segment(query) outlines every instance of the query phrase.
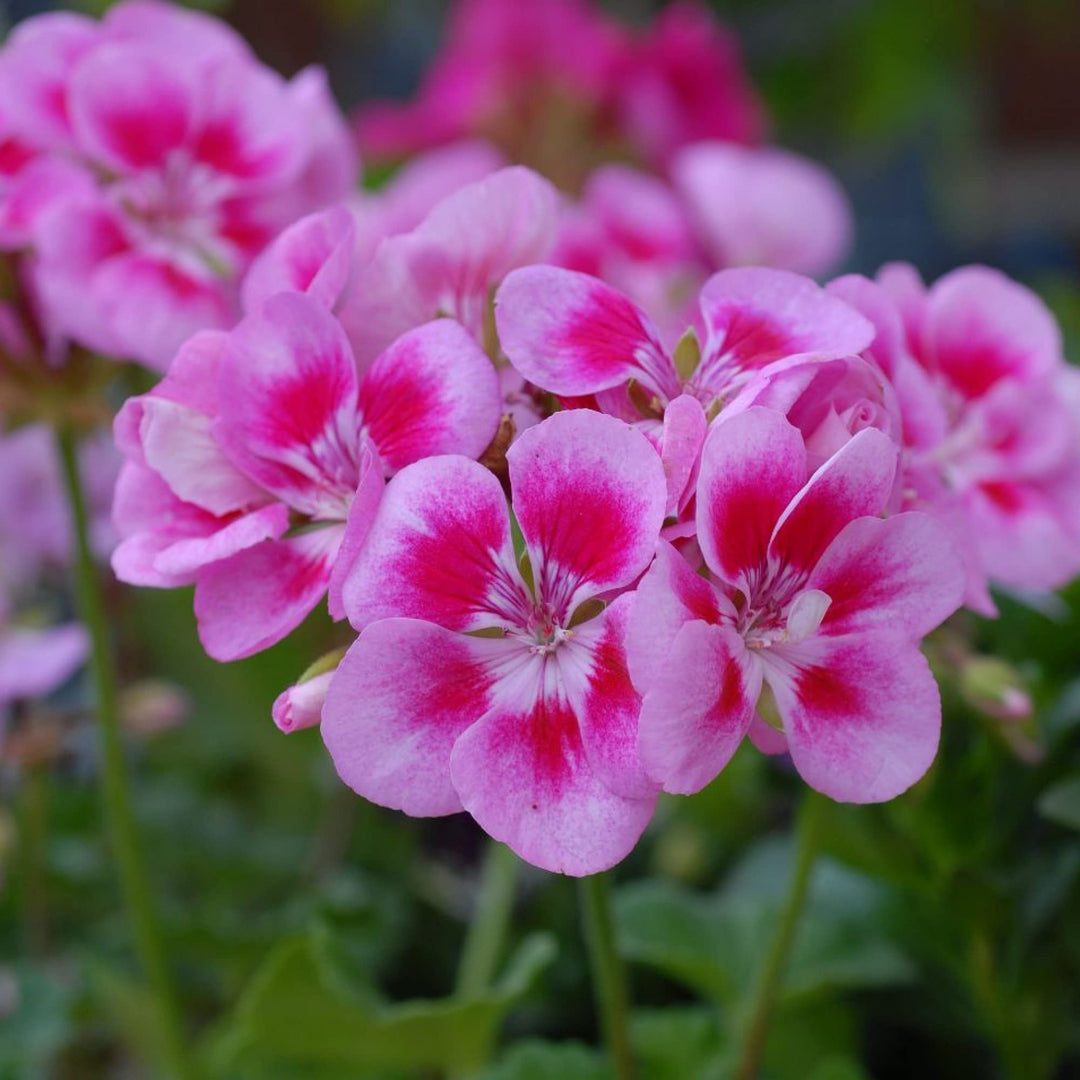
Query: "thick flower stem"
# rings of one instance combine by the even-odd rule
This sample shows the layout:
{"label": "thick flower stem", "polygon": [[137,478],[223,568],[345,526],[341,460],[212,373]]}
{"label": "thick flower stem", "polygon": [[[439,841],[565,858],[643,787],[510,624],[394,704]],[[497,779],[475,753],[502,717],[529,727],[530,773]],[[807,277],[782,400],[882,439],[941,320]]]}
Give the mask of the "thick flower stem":
{"label": "thick flower stem", "polygon": [[510,848],[492,839],[486,854],[475,908],[470,921],[458,968],[455,991],[460,997],[475,997],[490,989],[504,948],[510,924],[518,872],[518,859]]}
{"label": "thick flower stem", "polygon": [[194,1076],[188,1061],[179,1014],[138,839],[120,733],[115,672],[101,587],[90,545],[88,513],[77,461],[77,441],[73,431],[64,428],[58,431],[58,447],[73,526],[75,549],[75,575],[79,613],[91,639],[91,669],[102,758],[104,807],[114,855],[119,867],[119,876],[141,963],[157,1006],[163,1047],[169,1073],[178,1080]]}
{"label": "thick flower stem", "polygon": [[820,846],[825,804],[824,797],[807,788],[800,811],[797,839],[796,859],[786,899],[772,944],[761,965],[755,985],[752,1005],[735,1076],[737,1080],[756,1080],[768,1037],[770,1022],[783,977],[789,953],[795,939],[801,914],[807,897],[812,871]]}
{"label": "thick flower stem", "polygon": [[625,968],[616,948],[609,879],[604,873],[581,879],[580,894],[585,937],[589,954],[595,996],[604,1036],[618,1080],[635,1080],[636,1072],[629,1036],[629,999]]}

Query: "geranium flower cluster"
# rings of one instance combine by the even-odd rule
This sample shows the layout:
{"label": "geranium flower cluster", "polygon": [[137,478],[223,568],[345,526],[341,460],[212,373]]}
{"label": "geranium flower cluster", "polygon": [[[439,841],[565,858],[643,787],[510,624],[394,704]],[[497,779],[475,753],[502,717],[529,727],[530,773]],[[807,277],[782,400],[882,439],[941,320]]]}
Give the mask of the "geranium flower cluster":
{"label": "geranium flower cluster", "polygon": [[211,655],[232,660],[277,642],[322,600],[358,634],[340,662],[331,656],[278,700],[274,717],[285,731],[317,723],[341,778],[363,797],[420,816],[468,811],[485,830],[540,867],[572,874],[594,873],[624,858],[647,825],[661,790],[688,794],[712,780],[747,736],[764,753],[787,752],[805,782],[839,801],[892,799],[923,776],[935,756],[941,720],[939,692],[918,644],[962,604],[990,611],[989,584],[1040,590],[1066,582],[1080,567],[1080,434],[1056,325],[1039,301],[1023,287],[986,268],[962,268],[925,290],[909,267],[885,267],[877,282],[851,275],[823,287],[789,270],[735,267],[710,276],[682,333],[660,331],[650,314],[608,280],[546,262],[558,248],[561,198],[548,182],[522,166],[497,170],[436,201],[421,168],[355,213],[337,209],[298,221],[257,260],[243,286],[246,314],[236,328],[192,337],[155,391],[127,402],[115,427],[126,461],[117,492],[118,576],[159,587],[193,583],[201,637]]}
{"label": "geranium flower cluster", "polygon": [[67,339],[114,357],[135,359],[163,370],[180,344],[196,330],[232,326],[238,312],[237,282],[252,260],[283,227],[304,214],[345,198],[357,180],[357,160],[351,136],[328,92],[322,70],[307,69],[288,82],[259,63],[243,40],[217,20],[151,0],[124,0],[99,21],[67,12],[27,18],[12,31],[0,54],[0,250],[18,254],[23,288],[31,296],[53,356]]}

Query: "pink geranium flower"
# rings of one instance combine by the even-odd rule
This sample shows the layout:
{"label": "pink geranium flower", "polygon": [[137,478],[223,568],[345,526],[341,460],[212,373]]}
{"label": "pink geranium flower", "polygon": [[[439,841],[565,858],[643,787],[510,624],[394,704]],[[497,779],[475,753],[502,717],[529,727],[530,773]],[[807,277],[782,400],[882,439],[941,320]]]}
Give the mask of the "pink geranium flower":
{"label": "pink geranium flower", "polygon": [[1076,375],[1064,362],[1060,332],[1050,312],[1033,294],[997,271],[975,266],[957,269],[926,289],[912,267],[896,264],[883,269],[876,284],[854,276],[837,280],[829,289],[861,309],[878,327],[871,354],[894,383],[902,412],[905,448],[903,484],[908,505],[935,513],[950,531],[966,560],[968,605],[987,615],[996,611],[987,589],[988,580],[1017,589],[1039,590],[1061,586],[1080,570],[1080,429],[1075,402]]}
{"label": "pink geranium flower", "polygon": [[69,14],[44,15],[20,23],[0,52],[0,80],[10,133],[38,155],[10,193],[0,214],[0,242],[33,248],[35,279],[49,316],[66,335],[91,348],[164,368],[181,342],[198,329],[231,325],[237,314],[237,281],[252,259],[282,227],[311,209],[345,197],[355,181],[357,165],[348,134],[318,71],[304,71],[289,83],[261,65],[240,38],[216,20],[151,0],[129,0],[115,6],[101,22]]}
{"label": "pink geranium flower", "polygon": [[211,331],[196,336],[181,351],[163,382],[153,392],[127,401],[116,420],[116,439],[128,459],[118,483],[115,522],[124,539],[112,559],[119,578],[132,583],[164,587],[193,583],[201,639],[210,656],[226,661],[254,653],[281,639],[309,613],[329,589],[331,614],[341,618],[339,584],[373,517],[386,476],[423,457],[450,452],[479,456],[493,437],[501,415],[498,380],[490,361],[461,326],[449,319],[435,320],[401,337],[369,365],[359,368],[340,324],[315,296],[284,292],[267,299],[229,334]]}
{"label": "pink geranium flower", "polygon": [[633,846],[652,814],[656,790],[639,765],[635,744],[639,699],[627,676],[623,643],[631,598],[617,595],[636,581],[653,556],[664,510],[664,480],[659,461],[645,438],[617,420],[584,410],[557,414],[523,434],[508,452],[512,510],[525,546],[519,561],[504,493],[494,475],[463,457],[439,457],[413,464],[391,481],[365,546],[345,583],[344,601],[350,620],[362,632],[336,671],[323,712],[321,731],[341,778],[365,798],[421,816],[468,811],[487,832],[539,867],[576,875],[595,873],[618,862]]}
{"label": "pink geranium flower", "polygon": [[700,789],[722,769],[747,733],[766,752],[788,749],[800,774],[811,786],[840,801],[869,802],[893,798],[921,777],[935,756],[940,724],[940,694],[917,642],[958,607],[962,589],[962,569],[944,531],[927,514],[905,513],[881,520],[898,465],[896,444],[875,428],[861,431],[812,474],[801,435],[780,413],[753,407],[713,428],[704,450],[697,495],[697,537],[711,580],[695,574],[675,551],[665,545],[637,591],[627,641],[631,676],[644,696],[640,720],[640,751],[647,771],[670,792],[689,793]]}

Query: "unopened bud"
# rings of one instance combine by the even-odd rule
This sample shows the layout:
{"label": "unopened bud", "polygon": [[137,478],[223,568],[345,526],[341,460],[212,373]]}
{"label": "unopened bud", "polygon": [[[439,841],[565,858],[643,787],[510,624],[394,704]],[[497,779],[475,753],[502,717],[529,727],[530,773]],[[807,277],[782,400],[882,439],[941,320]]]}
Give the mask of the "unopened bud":
{"label": "unopened bud", "polygon": [[273,721],[284,734],[315,726],[320,723],[322,710],[332,677],[346,650],[341,648],[332,651],[319,658],[303,673],[296,683],[281,693],[272,706]]}
{"label": "unopened bud", "polygon": [[1019,673],[1007,662],[996,657],[974,656],[964,662],[960,670],[959,688],[966,701],[980,712],[1000,720],[1019,721],[1026,720],[1032,715],[1033,704]]}

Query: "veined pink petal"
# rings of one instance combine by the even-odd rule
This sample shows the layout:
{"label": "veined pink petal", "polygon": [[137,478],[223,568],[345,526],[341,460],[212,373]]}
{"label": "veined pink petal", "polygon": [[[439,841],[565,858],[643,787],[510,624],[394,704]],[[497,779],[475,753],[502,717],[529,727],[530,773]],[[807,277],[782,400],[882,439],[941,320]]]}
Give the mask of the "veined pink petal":
{"label": "veined pink petal", "polygon": [[[472,638],[420,620],[394,618],[372,623],[349,650],[334,675],[323,711],[321,734],[341,779],[365,799],[417,816],[438,816],[460,811],[463,806],[451,782],[450,763],[454,742],[486,711],[494,678],[488,661],[493,654],[517,647],[504,641]],[[500,782],[506,782],[506,772],[500,772]]]}
{"label": "veined pink petal", "polygon": [[488,357],[468,331],[453,319],[438,319],[403,335],[376,359],[364,375],[359,388],[359,406],[365,426],[385,465],[393,472],[428,456],[456,453],[479,458],[497,432],[502,410],[502,396],[497,372]]}
{"label": "veined pink petal", "polygon": [[660,332],[634,303],[618,291],[590,275],[554,267],[531,266],[509,273],[496,295],[496,323],[502,348],[518,372],[536,385],[559,395],[585,395],[618,386],[633,377],[667,400],[680,394],[680,382],[673,363],[661,344]]}
{"label": "veined pink petal", "polygon": [[125,43],[103,44],[79,64],[70,79],[69,102],[72,125],[81,149],[97,162],[124,171],[163,167],[169,154],[183,147],[192,133],[196,117],[196,89],[191,75],[163,52]]}
{"label": "veined pink petal", "polygon": [[234,555],[264,541],[280,539],[289,527],[289,509],[280,503],[273,503],[220,524],[216,530],[206,535],[182,536],[176,538],[153,558],[153,570],[165,577],[192,580],[203,567]]}
{"label": "veined pink petal", "polygon": [[627,798],[650,798],[655,792],[656,784],[646,775],[638,751],[638,719],[641,708],[641,698],[631,681],[627,667],[626,648],[627,630],[635,597],[624,593],[611,603],[600,616],[575,628],[573,641],[579,654],[587,654],[587,664],[579,671],[573,670],[572,661],[559,658],[568,700],[579,719],[583,744],[587,758],[595,771],[612,791]]}
{"label": "veined pink petal", "polygon": [[928,293],[924,334],[929,360],[967,397],[978,397],[1003,378],[1014,377],[1024,381],[1046,377],[1063,360],[1061,333],[1051,313],[1035,294],[994,269],[971,265],[954,271],[938,280]]}
{"label": "veined pink petal", "polygon": [[147,465],[158,473],[181,499],[217,515],[226,515],[265,501],[265,492],[234,466],[214,437],[211,418],[183,405],[150,394],[142,399],[140,429],[143,457]]}
{"label": "veined pink petal", "polygon": [[652,815],[656,798],[628,799],[614,794],[596,774],[586,755],[577,718],[564,700],[538,695],[534,703],[517,708],[496,706],[459,736],[451,755],[451,778],[463,805],[489,835],[509,845],[522,859],[551,872],[580,876],[601,872],[616,864],[632,849]]}
{"label": "veined pink petal", "polygon": [[667,791],[682,794],[693,794],[714,779],[729,761],[750,728],[762,681],[761,666],[749,655],[740,636],[733,629],[694,620],[685,624],[677,633],[665,661],[644,698],[640,720],[639,748],[647,772]]}
{"label": "veined pink petal", "polygon": [[359,630],[378,620],[398,616],[429,620],[454,631],[507,625],[528,601],[524,585],[517,574],[505,496],[495,476],[471,459],[445,455],[411,464],[390,480],[368,537],[342,588],[343,605],[352,625]]}
{"label": "veined pink petal", "polygon": [[671,516],[678,513],[686,504],[695,488],[702,447],[708,426],[704,411],[699,401],[694,396],[683,394],[670,403],[665,408],[660,450],[667,486],[666,516]]}
{"label": "veined pink petal", "polygon": [[205,567],[198,573],[194,604],[200,639],[206,652],[217,661],[230,661],[250,656],[280,641],[303,621],[325,595],[334,559],[342,537],[343,527],[335,524],[282,540],[269,540]]}
{"label": "veined pink petal", "polygon": [[642,695],[650,689],[663,667],[676,635],[685,623],[695,620],[718,624],[724,616],[734,622],[735,610],[728,599],[703,577],[696,573],[670,543],[661,540],[652,565],[635,590],[635,602],[626,637],[626,648],[629,670],[634,684]]}
{"label": "veined pink petal", "polygon": [[305,217],[287,228],[254,262],[243,281],[242,290],[243,306],[248,313],[256,312],[265,300],[279,292],[304,292],[329,309],[333,309],[349,280],[356,237],[353,215],[345,208],[340,206]]}
{"label": "veined pink petal", "polygon": [[262,486],[305,514],[343,519],[345,499],[354,491],[358,476],[357,373],[349,345],[336,319],[311,297],[296,293],[282,293],[266,301],[258,314],[247,316],[231,334],[231,347],[221,366],[221,415],[215,426],[215,435],[234,464]]}
{"label": "veined pink petal", "polygon": [[965,575],[963,564],[946,532],[930,515],[907,511],[884,520],[865,516],[846,524],[824,552],[810,576],[807,587],[823,591],[831,600],[818,632],[832,636],[878,629],[905,635],[916,641],[934,629],[959,607],[963,598]]}
{"label": "veined pink petal", "polygon": [[854,309],[809,279],[783,270],[753,267],[719,271],[704,284],[700,296],[701,311],[708,334],[700,367],[693,377],[694,384],[722,391],[738,373],[756,370],[787,356],[811,352],[836,356],[855,355],[870,345],[874,336],[874,326]]}
{"label": "veined pink petal", "polygon": [[817,470],[783,513],[777,524],[769,545],[769,557],[778,564],[810,570],[843,527],[858,517],[879,515],[884,509],[894,488],[898,458],[897,446],[885,435],[875,428],[866,428],[858,433]]}
{"label": "veined pink petal", "polygon": [[704,444],[697,494],[697,537],[707,564],[722,579],[748,593],[748,581],[764,563],[770,540],[779,517],[806,481],[806,451],[800,433],[780,414],[757,406],[714,426]]}
{"label": "veined pink petal", "polygon": [[667,494],[661,461],[644,435],[620,421],[586,409],[561,412],[523,433],[507,452],[514,510],[530,556],[539,601],[549,603],[560,617],[570,614],[579,602],[600,593],[629,585],[646,569],[658,542]]}
{"label": "veined pink petal", "polygon": [[878,631],[831,638],[816,636],[799,645],[769,651],[781,655],[767,656],[766,676],[775,696],[794,763],[806,783],[837,801],[863,803],[885,801],[897,796],[922,777],[934,759],[939,739],[941,712],[939,691],[924,657],[907,636]]}

